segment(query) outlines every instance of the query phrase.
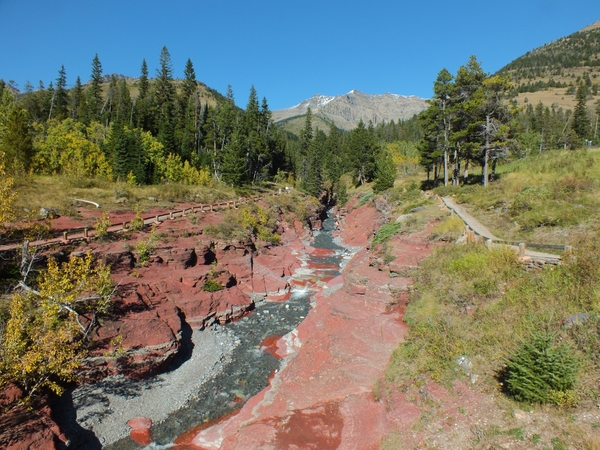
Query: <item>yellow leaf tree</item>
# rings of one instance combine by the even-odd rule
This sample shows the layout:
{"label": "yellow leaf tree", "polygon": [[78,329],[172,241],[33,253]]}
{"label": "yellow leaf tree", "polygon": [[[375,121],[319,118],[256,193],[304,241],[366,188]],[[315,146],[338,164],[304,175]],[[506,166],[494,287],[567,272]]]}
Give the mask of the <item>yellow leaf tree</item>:
{"label": "yellow leaf tree", "polygon": [[67,263],[59,264],[53,259],[49,259],[47,271],[41,274],[36,290],[23,283],[19,283],[20,290],[13,295],[4,334],[0,343],[0,385],[12,382],[22,387],[28,398],[46,387],[59,394],[63,391],[61,382],[73,380],[77,369],[85,355],[84,341],[97,322],[98,316],[107,312],[115,289],[107,266],[94,263],[92,255],[88,253],[85,257],[72,257]]}

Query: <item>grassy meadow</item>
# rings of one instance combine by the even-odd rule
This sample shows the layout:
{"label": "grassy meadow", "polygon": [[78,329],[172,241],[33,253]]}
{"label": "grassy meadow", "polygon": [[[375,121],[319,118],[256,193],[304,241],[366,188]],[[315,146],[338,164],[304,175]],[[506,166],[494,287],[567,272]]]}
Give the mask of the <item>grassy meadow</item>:
{"label": "grassy meadow", "polygon": [[[433,380],[452,390],[453,383],[461,379],[480,392],[497,394],[498,408],[509,412],[518,408],[542,414],[553,424],[543,432],[535,431],[540,448],[544,439],[578,443],[575,448],[599,448],[600,439],[590,438],[590,428],[583,424],[574,432],[567,417],[598,409],[600,401],[600,243],[598,239],[600,226],[600,152],[596,150],[552,152],[506,163],[498,167],[498,178],[486,188],[477,183],[456,187],[438,187],[433,190],[440,195],[451,195],[496,235],[509,240],[573,245],[573,255],[563,255],[563,265],[528,271],[509,247],[488,250],[486,246],[473,244],[439,246],[414,274],[415,285],[404,318],[410,328],[406,340],[395,350],[380,390],[411,392]],[[441,215],[441,222],[430,235],[431,239],[453,240],[463,226],[448,215]],[[566,384],[546,386],[547,378],[568,379]],[[406,186],[400,180],[395,189],[399,196],[407,196]],[[531,356],[531,350],[541,339],[546,339],[544,348],[535,347],[536,357]],[[459,365],[460,358],[469,362],[468,370]],[[525,434],[534,432],[534,426],[522,430]],[[418,214],[424,214],[433,207],[425,203],[426,209]],[[471,180],[479,180],[479,175],[474,173]]]}

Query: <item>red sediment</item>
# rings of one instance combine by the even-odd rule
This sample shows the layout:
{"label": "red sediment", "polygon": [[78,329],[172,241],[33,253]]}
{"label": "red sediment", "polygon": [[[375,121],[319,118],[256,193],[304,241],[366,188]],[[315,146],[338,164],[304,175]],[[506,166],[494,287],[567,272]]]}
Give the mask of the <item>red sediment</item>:
{"label": "red sediment", "polygon": [[314,258],[325,257],[335,255],[335,251],[333,250],[322,248],[312,248],[310,252],[310,256]]}
{"label": "red sediment", "polygon": [[238,413],[238,410],[235,410],[224,416],[214,419],[208,421],[198,425],[179,436],[174,440],[175,447],[170,447],[179,450],[186,450],[190,449],[197,450],[202,450],[201,447],[196,446],[192,444],[193,438],[200,432],[211,427],[215,426],[224,422]]}
{"label": "red sediment", "polygon": [[131,430],[130,435],[131,439],[135,442],[140,445],[146,446],[152,443],[153,439],[150,430]]}
{"label": "red sediment", "polygon": [[267,337],[260,343],[260,350],[279,359],[282,357],[277,354],[278,347],[276,342],[282,337],[278,335],[272,335]]}
{"label": "red sediment", "polygon": [[141,417],[137,417],[129,420],[126,424],[131,428],[130,435],[131,439],[135,442],[140,445],[146,446],[150,444],[153,440],[151,430],[152,424],[152,420],[148,418]]}
{"label": "red sediment", "polygon": [[284,418],[277,424],[277,431],[275,437],[275,448],[288,449],[294,448],[305,449],[317,449],[322,450],[333,449],[337,449],[341,443],[344,421],[341,415],[338,402],[331,402],[314,408],[294,411],[291,415]]}
{"label": "red sediment", "polygon": [[308,264],[308,268],[312,269],[331,270],[338,270],[339,268],[340,267],[336,264],[330,263],[321,263],[309,261]]}
{"label": "red sediment", "polygon": [[280,295],[276,295],[270,294],[264,299],[268,302],[283,302],[289,300],[291,297],[291,291],[289,291],[284,294]]}

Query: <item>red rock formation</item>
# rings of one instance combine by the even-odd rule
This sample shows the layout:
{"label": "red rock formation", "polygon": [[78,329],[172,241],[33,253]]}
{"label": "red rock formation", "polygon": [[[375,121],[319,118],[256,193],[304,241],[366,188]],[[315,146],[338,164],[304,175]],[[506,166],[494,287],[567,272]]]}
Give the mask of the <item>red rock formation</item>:
{"label": "red rock formation", "polygon": [[130,435],[133,441],[140,445],[146,446],[150,444],[153,440],[151,430],[152,424],[152,420],[148,418],[143,417],[139,417],[131,419],[126,424],[131,428]]}
{"label": "red rock formation", "polygon": [[[383,375],[391,354],[407,330],[399,315],[402,309],[392,307],[403,297],[399,294],[408,289],[411,279],[400,277],[390,278],[387,273],[370,264],[371,256],[367,250],[362,250],[347,264],[343,275],[328,281],[328,287],[337,289],[327,295],[318,292],[314,300],[316,305],[297,329],[278,340],[276,355],[285,358],[282,369],[275,375],[267,388],[247,402],[239,413],[213,426],[201,430],[192,438],[176,440],[181,445],[192,445],[201,449],[292,448],[309,448],[330,449],[343,448],[364,449],[377,448],[382,439],[397,425],[398,418],[389,412],[385,403],[376,401],[374,394],[375,383]],[[342,234],[350,244],[366,245],[378,216],[371,207],[362,207],[348,214]],[[429,251],[421,238],[397,241],[402,251],[411,253],[417,261],[425,257]],[[416,420],[419,414],[410,416],[410,420]]]}
{"label": "red rock formation", "polygon": [[[43,403],[35,405],[35,409],[31,410],[23,406],[9,407],[22,398],[23,393],[17,386],[10,384],[0,394],[0,411],[4,411],[0,416],[0,448],[8,450],[43,449],[52,450],[66,447],[67,439],[51,417],[50,408]],[[4,408],[10,408],[6,412]]]}

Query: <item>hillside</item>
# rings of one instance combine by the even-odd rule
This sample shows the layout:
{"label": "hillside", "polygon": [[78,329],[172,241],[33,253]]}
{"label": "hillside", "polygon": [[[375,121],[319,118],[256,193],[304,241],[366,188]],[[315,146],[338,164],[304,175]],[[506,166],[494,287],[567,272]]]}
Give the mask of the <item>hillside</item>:
{"label": "hillside", "polygon": [[275,123],[280,123],[292,118],[305,115],[310,106],[314,118],[318,117],[326,123],[334,123],[339,129],[350,130],[356,127],[361,119],[366,125],[370,121],[375,124],[386,122],[407,120],[427,108],[426,100],[415,96],[405,96],[388,93],[377,95],[372,95],[353,90],[344,95],[330,96],[316,95],[292,107],[272,112]]}
{"label": "hillside", "polygon": [[513,95],[520,104],[527,103],[536,104],[540,101],[548,106],[554,104],[565,109],[573,109],[575,102],[575,92],[577,84],[583,81],[589,88],[594,100],[598,97],[600,89],[600,36],[600,20],[577,32],[544,45],[531,51],[511,62],[497,72],[501,75],[509,75],[514,86]]}

